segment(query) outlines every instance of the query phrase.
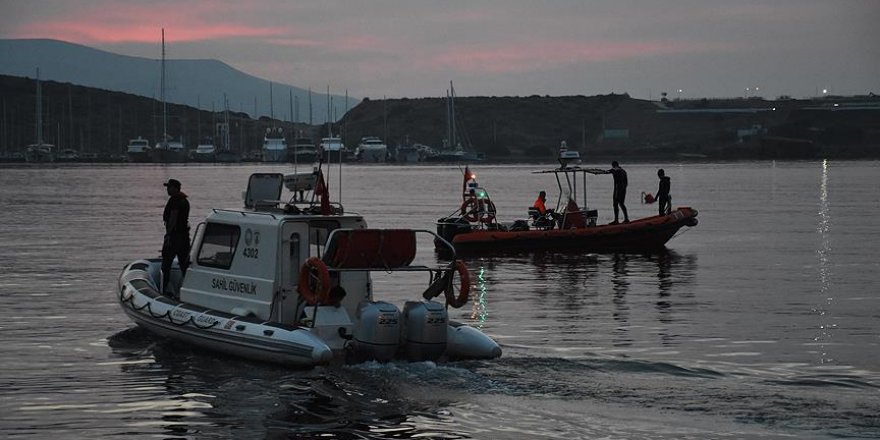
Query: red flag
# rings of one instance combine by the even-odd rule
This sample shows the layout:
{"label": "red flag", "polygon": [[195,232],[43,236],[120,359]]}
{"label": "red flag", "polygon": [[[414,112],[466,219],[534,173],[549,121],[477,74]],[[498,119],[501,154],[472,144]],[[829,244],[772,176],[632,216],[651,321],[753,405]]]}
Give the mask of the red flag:
{"label": "red flag", "polygon": [[319,170],[315,189],[315,193],[320,197],[321,209],[321,215],[330,215],[331,211],[329,190],[326,184],[324,179],[323,172]]}
{"label": "red flag", "polygon": [[463,198],[465,198],[469,195],[469,191],[467,187],[470,180],[474,180],[475,176],[470,172],[469,167],[470,166],[466,166],[464,173],[464,178],[463,182],[462,191]]}

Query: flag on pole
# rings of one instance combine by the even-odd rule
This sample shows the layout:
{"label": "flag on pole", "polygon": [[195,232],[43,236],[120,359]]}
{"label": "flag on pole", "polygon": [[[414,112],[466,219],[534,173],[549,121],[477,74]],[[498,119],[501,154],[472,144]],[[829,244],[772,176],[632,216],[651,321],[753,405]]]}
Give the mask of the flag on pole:
{"label": "flag on pole", "polygon": [[324,179],[323,172],[319,169],[315,189],[315,193],[320,197],[321,215],[330,215],[331,211],[329,190]]}

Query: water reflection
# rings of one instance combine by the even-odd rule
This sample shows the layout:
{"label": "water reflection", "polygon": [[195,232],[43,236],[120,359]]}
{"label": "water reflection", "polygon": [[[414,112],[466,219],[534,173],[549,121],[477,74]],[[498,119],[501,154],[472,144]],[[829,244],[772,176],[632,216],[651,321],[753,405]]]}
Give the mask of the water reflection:
{"label": "water reflection", "polygon": [[629,256],[626,254],[612,254],[612,275],[611,280],[613,288],[613,298],[612,302],[614,306],[613,319],[617,324],[612,333],[612,344],[616,347],[632,346],[632,339],[629,335],[629,309],[626,299],[626,295],[629,290],[630,284],[628,268],[628,260]]}
{"label": "water reflection", "polygon": [[831,292],[832,282],[832,270],[830,234],[832,223],[828,195],[828,164],[827,159],[822,161],[820,174],[818,217],[817,231],[820,238],[820,245],[818,251],[818,266],[819,292],[818,303],[815,310],[819,318],[817,334],[813,339],[819,343],[820,354],[819,363],[822,364],[834,361],[826,351],[825,342],[831,339],[831,332],[834,326],[829,320],[827,314],[834,300]]}
{"label": "water reflection", "polygon": [[[633,290],[653,292],[657,299],[652,305],[659,312],[658,321],[669,322],[677,303],[680,308],[683,304],[676,299],[693,297],[693,291],[688,287],[695,282],[697,269],[697,257],[693,254],[680,254],[671,250],[666,249],[660,252],[641,254],[616,253],[606,254],[549,251],[513,253],[479,258],[477,262],[469,262],[471,266],[479,266],[482,273],[475,285],[478,296],[493,291],[505,292],[505,298],[510,291],[529,294],[528,298],[534,298],[543,310],[557,310],[578,311],[586,308],[589,314],[596,310],[596,302],[609,298],[612,307],[610,318],[624,327],[630,319],[631,307],[629,297]],[[491,279],[484,277],[489,268],[493,269]],[[475,304],[475,312],[483,306]]]}
{"label": "water reflection", "polygon": [[474,322],[470,324],[481,330],[482,329],[489,315],[487,303],[488,299],[487,276],[487,269],[482,265],[477,273],[477,278],[474,284],[475,292],[472,296],[472,307],[471,318]]}
{"label": "water reflection", "polygon": [[[256,363],[201,350],[178,342],[159,338],[139,328],[131,328],[109,337],[109,344],[114,354],[125,360],[119,363],[121,371],[131,377],[125,384],[130,390],[141,390],[137,394],[140,401],[132,403],[141,409],[129,417],[129,432],[142,434],[158,428],[166,436],[216,436],[238,438],[422,438],[431,434],[446,438],[462,438],[457,434],[462,428],[451,418],[456,392],[471,392],[467,389],[455,390],[456,385],[483,389],[487,386],[483,378],[456,367],[437,366],[430,362],[381,364],[369,363],[350,366],[334,365],[299,371],[263,363]],[[445,390],[421,392],[417,389],[432,386],[431,380],[442,384]],[[443,393],[451,389],[452,399]]]}

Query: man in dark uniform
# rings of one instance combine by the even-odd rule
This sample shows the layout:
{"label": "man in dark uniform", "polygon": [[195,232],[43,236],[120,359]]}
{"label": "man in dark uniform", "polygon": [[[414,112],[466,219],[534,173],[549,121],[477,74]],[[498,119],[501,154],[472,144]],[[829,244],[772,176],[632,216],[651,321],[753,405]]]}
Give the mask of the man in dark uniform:
{"label": "man in dark uniform", "polygon": [[669,214],[671,211],[671,196],[670,198],[671,181],[670,177],[666,176],[663,169],[659,169],[657,173],[660,180],[657,195],[657,199],[659,203],[659,215]]}
{"label": "man in dark uniform", "polygon": [[163,279],[162,293],[166,293],[170,279],[171,267],[174,257],[177,257],[182,276],[186,273],[189,263],[189,255],[190,247],[188,219],[190,207],[186,195],[181,190],[181,183],[175,179],[169,179],[165,184],[169,198],[164,209],[163,216],[166,232],[164,238],[162,252],[162,264],[161,268]]}
{"label": "man in dark uniform", "polygon": [[614,183],[613,194],[613,200],[614,220],[612,224],[619,224],[619,210],[623,210],[624,219],[624,223],[629,223],[627,209],[625,205],[626,189],[628,184],[627,173],[619,165],[617,161],[613,161],[611,169],[604,172],[606,174],[612,174]]}

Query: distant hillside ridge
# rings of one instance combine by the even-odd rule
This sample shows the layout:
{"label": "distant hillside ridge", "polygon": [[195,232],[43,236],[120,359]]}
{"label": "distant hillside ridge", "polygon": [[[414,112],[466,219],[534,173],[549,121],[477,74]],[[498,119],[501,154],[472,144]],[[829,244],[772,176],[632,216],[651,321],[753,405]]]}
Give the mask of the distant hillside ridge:
{"label": "distant hillside ridge", "polygon": [[[849,97],[833,96],[805,100],[748,98],[651,101],[633,98],[625,93],[593,96],[455,97],[456,127],[467,149],[485,153],[490,160],[508,160],[553,159],[562,140],[569,148],[579,150],[584,160],[619,158],[649,160],[674,158],[701,159],[852,157],[880,157],[880,98],[874,95]],[[343,126],[347,145],[363,136],[381,136],[391,146],[418,143],[440,148],[447,134],[446,98],[403,99],[381,100],[364,99],[338,123]]]}
{"label": "distant hillside ridge", "polygon": [[[142,137],[152,144],[160,141],[163,129],[160,102],[154,99],[131,94],[51,81],[41,81],[43,134],[45,142],[55,145],[58,151],[69,149],[110,160],[122,160],[129,140]],[[34,79],[15,76],[0,75],[0,158],[23,153],[27,145],[35,142],[36,122],[36,83]],[[301,123],[293,124],[264,117],[253,119],[246,113],[230,111],[228,115],[229,125],[229,149],[246,156],[260,150],[266,131],[271,128],[282,128],[285,135],[292,138],[294,131],[305,137],[316,138],[327,128],[327,124],[311,125]],[[167,109],[167,126],[169,136],[182,142],[187,149],[194,149],[202,141],[210,141],[219,147],[223,140],[220,129],[228,116],[222,111],[212,112],[178,104],[168,104]]]}
{"label": "distant hillside ridge", "polygon": [[[857,158],[880,158],[880,96],[831,96],[803,100],[749,98],[648,101],[621,94],[591,96],[463,97],[455,98],[456,130],[466,150],[482,152],[490,162],[554,161],[561,141],[566,141],[568,148],[579,151],[584,162],[683,160]],[[129,139],[143,136],[155,144],[162,132],[161,104],[153,98],[46,80],[42,81],[43,139],[59,148],[114,157],[122,155]],[[440,150],[447,135],[447,103],[445,98],[363,100],[330,127],[325,124],[290,124],[265,117],[254,120],[244,112],[230,111],[230,148],[244,155],[259,151],[266,128],[282,127],[289,141],[294,133],[317,141],[331,129],[352,150],[364,136],[380,136],[394,153],[399,145],[419,143]],[[0,157],[21,154],[27,145],[34,142],[36,123],[36,84],[33,78],[0,75]],[[168,133],[191,150],[206,137],[214,136],[225,114],[174,104],[168,106]]]}
{"label": "distant hillside ridge", "polygon": [[[34,78],[36,69],[40,68],[41,79],[127,93],[152,98],[159,98],[161,53],[157,52],[155,59],[120,55],[77,44],[52,39],[0,39],[0,74]],[[269,81],[242,72],[220,61],[212,59],[166,59],[166,101],[209,110],[213,107],[218,111],[224,109],[223,96],[225,92],[231,110],[246,112],[255,118],[271,115]],[[309,123],[309,91],[292,85],[273,83],[274,118],[280,119],[286,114],[290,120],[290,92],[297,98],[299,110],[299,122]],[[316,124],[327,122],[327,95],[313,90],[311,95],[312,109],[312,121]],[[347,106],[343,95],[331,95],[336,115],[341,115],[359,100],[350,97]],[[166,41],[166,45],[173,45],[173,41]]]}

